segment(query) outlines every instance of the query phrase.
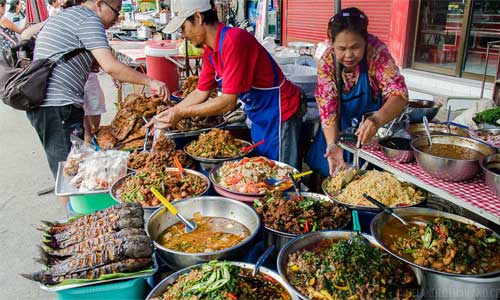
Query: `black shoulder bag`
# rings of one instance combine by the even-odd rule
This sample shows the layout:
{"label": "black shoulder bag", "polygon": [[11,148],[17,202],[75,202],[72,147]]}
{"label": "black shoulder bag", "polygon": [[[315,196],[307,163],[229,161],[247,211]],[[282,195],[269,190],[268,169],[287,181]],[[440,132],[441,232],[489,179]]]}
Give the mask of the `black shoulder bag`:
{"label": "black shoulder bag", "polygon": [[17,110],[28,111],[38,108],[41,104],[45,97],[48,78],[58,61],[62,59],[67,60],[86,50],[84,49],[76,49],[64,55],[59,60],[52,60],[49,58],[35,60],[25,67],[15,67],[13,68],[0,65],[0,85],[2,89],[0,93],[0,97],[5,104]]}

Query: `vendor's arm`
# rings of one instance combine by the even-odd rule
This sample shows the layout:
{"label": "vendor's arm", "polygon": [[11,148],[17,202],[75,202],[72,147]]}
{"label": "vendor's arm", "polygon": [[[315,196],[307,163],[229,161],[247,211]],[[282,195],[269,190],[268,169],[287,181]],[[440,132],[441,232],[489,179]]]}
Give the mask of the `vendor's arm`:
{"label": "vendor's arm", "polygon": [[408,90],[405,81],[398,68],[387,47],[383,45],[375,60],[375,71],[376,81],[384,99],[384,103],[380,110],[376,112],[373,116],[367,119],[360,127],[357,132],[358,138],[361,138],[362,144],[364,144],[375,135],[378,129],[385,124],[400,115],[403,111],[408,101]]}
{"label": "vendor's arm", "polygon": [[121,82],[125,82],[149,86],[150,88],[155,90],[158,94],[166,99],[169,97],[168,89],[164,83],[153,79],[141,73],[136,71],[124,64],[118,61],[112,53],[109,48],[99,48],[91,50],[91,52],[102,69],[112,77],[116,80],[118,80]]}
{"label": "vendor's arm", "polygon": [[16,33],[21,34],[24,29],[24,27],[19,27],[5,16],[1,16],[3,17],[0,17],[0,25],[3,27],[5,27],[15,32]]}
{"label": "vendor's arm", "polygon": [[[162,129],[175,126],[178,122],[184,118],[198,116],[211,116],[218,115],[235,109],[238,96],[233,94],[224,94],[222,95],[199,104],[187,106],[185,105],[181,105],[187,98],[180,103],[156,116],[155,128]],[[202,92],[197,90],[196,90],[188,96],[190,96],[194,93]]]}
{"label": "vendor's arm", "polygon": [[329,47],[318,63],[318,84],[315,92],[315,96],[319,109],[321,125],[327,145],[327,149],[325,155],[328,161],[329,165],[330,174],[333,175],[335,169],[344,167],[345,165],[342,154],[342,150],[337,144],[339,133],[339,129],[337,120],[338,104],[339,106],[338,98],[339,100],[335,77],[335,63],[333,57],[333,49]]}

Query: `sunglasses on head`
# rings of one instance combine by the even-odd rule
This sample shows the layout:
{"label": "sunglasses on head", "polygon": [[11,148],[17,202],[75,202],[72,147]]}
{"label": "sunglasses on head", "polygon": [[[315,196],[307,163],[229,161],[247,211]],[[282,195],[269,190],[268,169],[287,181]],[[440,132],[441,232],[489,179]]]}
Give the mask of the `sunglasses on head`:
{"label": "sunglasses on head", "polygon": [[355,17],[361,18],[362,19],[366,19],[365,15],[357,12],[342,12],[335,15],[330,18],[329,23],[334,23],[339,21],[344,18]]}

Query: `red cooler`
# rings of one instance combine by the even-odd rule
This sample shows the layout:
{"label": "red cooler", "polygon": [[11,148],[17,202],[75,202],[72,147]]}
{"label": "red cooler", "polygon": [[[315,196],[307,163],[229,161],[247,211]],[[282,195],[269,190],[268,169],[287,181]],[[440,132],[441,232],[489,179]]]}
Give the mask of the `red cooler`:
{"label": "red cooler", "polygon": [[171,93],[178,90],[179,80],[178,66],[164,57],[169,56],[176,56],[178,53],[176,42],[169,40],[165,40],[163,41],[147,41],[145,49],[147,73],[148,76],[152,78],[166,83],[168,88]]}

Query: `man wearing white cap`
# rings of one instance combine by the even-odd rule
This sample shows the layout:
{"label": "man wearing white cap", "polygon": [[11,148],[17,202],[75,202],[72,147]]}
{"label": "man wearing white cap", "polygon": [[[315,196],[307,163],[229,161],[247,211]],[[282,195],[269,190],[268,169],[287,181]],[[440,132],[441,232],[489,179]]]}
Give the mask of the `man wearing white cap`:
{"label": "man wearing white cap", "polygon": [[[252,122],[251,135],[254,142],[265,140],[264,144],[256,149],[257,154],[298,166],[298,138],[301,121],[299,109],[300,103],[300,89],[286,79],[276,62],[251,34],[239,28],[230,28],[219,22],[213,4],[208,0],[181,0],[174,3],[172,7],[174,17],[163,31],[172,33],[180,29],[184,37],[197,47],[204,47],[203,64],[197,89],[187,96],[181,103],[157,116],[156,128],[163,128],[172,126],[185,117],[218,115],[234,109],[239,97],[245,104],[245,111]],[[209,91],[217,85],[223,94],[208,101]]]}

